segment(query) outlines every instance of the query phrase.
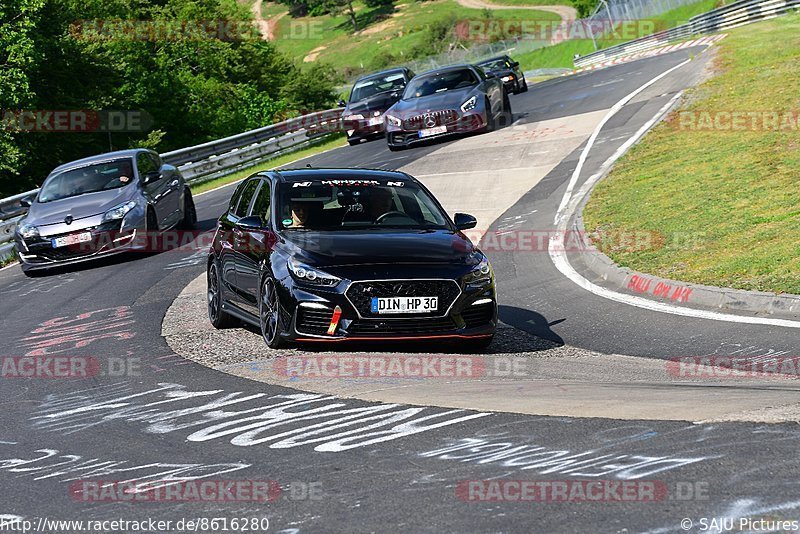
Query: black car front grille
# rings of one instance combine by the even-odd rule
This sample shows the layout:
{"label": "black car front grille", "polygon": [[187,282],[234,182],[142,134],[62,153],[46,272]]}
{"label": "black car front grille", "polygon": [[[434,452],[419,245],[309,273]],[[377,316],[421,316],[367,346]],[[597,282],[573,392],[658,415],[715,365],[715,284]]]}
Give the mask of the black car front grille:
{"label": "black car front grille", "polygon": [[458,111],[451,109],[445,110],[437,110],[407,118],[403,122],[403,129],[408,130],[416,130],[451,124],[457,121],[459,117]]}
{"label": "black car front grille", "polygon": [[387,320],[377,319],[358,319],[353,321],[347,329],[348,334],[355,337],[362,336],[401,335],[412,335],[417,336],[438,334],[455,330],[456,326],[450,317],[437,318],[391,319]]}
{"label": "black car front grille", "polygon": [[330,325],[333,314],[333,309],[325,309],[309,308],[301,306],[297,308],[296,325],[296,330],[300,333],[319,335],[325,335]]}
{"label": "black car front grille", "polygon": [[436,312],[430,313],[402,314],[404,318],[442,316],[448,310],[460,293],[460,288],[454,280],[391,280],[389,281],[373,281],[353,282],[345,293],[347,297],[363,318],[375,318],[380,317],[386,319],[385,315],[376,314],[371,311],[372,297],[384,298],[391,297],[438,297],[438,308]]}
{"label": "black car front grille", "polygon": [[494,311],[494,307],[492,303],[488,303],[468,307],[460,313],[468,329],[483,326],[491,322],[493,318]]}

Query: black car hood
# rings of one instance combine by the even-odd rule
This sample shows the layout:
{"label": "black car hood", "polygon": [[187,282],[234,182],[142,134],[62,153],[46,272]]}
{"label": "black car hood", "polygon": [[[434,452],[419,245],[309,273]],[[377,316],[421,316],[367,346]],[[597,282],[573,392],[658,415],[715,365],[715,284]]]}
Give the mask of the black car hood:
{"label": "black car hood", "polygon": [[413,112],[418,112],[422,113],[434,110],[449,109],[459,109],[462,104],[475,92],[476,86],[472,86],[462,89],[452,90],[409,100],[399,100],[391,110],[405,114]]}
{"label": "black car hood", "polygon": [[366,99],[355,102],[348,103],[343,114],[345,115],[357,113],[363,114],[365,117],[370,113],[377,111],[383,113],[399,100],[399,95],[393,97],[391,92],[384,92],[372,96]]}
{"label": "black car hood", "polygon": [[400,230],[354,230],[325,232],[297,230],[288,230],[280,233],[281,245],[288,254],[314,267],[354,265],[412,263],[441,264],[464,264],[467,258],[475,249],[472,243],[461,233],[448,230],[422,230],[418,231]]}

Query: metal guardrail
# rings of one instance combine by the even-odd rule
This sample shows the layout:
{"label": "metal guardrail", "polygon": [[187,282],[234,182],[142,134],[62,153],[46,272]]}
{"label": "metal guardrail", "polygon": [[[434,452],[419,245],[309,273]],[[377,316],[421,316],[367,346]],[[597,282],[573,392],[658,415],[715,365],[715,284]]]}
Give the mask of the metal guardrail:
{"label": "metal guardrail", "polygon": [[[269,156],[274,156],[294,150],[330,133],[342,130],[342,107],[308,114],[271,125],[214,141],[161,154],[164,162],[177,166],[189,184],[201,183],[248,167]],[[26,199],[32,200],[39,190],[35,189],[11,197],[0,199],[0,262],[13,252],[13,235],[17,223],[28,210],[19,202]]]}
{"label": "metal guardrail", "polygon": [[589,66],[662,46],[674,41],[697,35],[708,34],[775,17],[786,13],[792,10],[800,8],[800,0],[740,0],[726,6],[709,11],[691,18],[688,23],[641,38],[607,48],[576,59],[574,63],[576,67],[584,67]]}

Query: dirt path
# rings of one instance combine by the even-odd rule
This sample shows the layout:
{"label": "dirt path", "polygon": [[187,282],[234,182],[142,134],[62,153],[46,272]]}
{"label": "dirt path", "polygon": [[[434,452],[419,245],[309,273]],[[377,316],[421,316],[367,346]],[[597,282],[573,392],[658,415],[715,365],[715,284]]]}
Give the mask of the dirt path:
{"label": "dirt path", "polygon": [[577,19],[577,13],[576,9],[570,6],[558,5],[534,5],[528,6],[502,5],[489,2],[485,0],[456,0],[460,5],[467,8],[479,9],[502,10],[515,9],[544,11],[557,14],[561,17],[563,22],[570,22]]}
{"label": "dirt path", "polygon": [[262,6],[263,0],[255,0],[251,8],[254,19],[261,35],[264,40],[276,40],[274,30],[277,26],[279,20],[288,14],[288,11],[275,16],[269,19],[264,19],[262,15]]}

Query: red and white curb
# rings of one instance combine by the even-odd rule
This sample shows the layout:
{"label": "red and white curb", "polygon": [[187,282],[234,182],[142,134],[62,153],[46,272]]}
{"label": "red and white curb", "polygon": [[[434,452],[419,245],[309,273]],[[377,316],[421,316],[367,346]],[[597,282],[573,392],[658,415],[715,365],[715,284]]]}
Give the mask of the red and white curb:
{"label": "red and white curb", "polygon": [[679,50],[696,46],[709,46],[726,37],[728,34],[716,34],[718,35],[709,36],[687,41],[673,45],[660,47],[630,55],[620,57],[575,70],[561,75],[566,76],[588,71],[595,70],[636,60],[664,54]]}

